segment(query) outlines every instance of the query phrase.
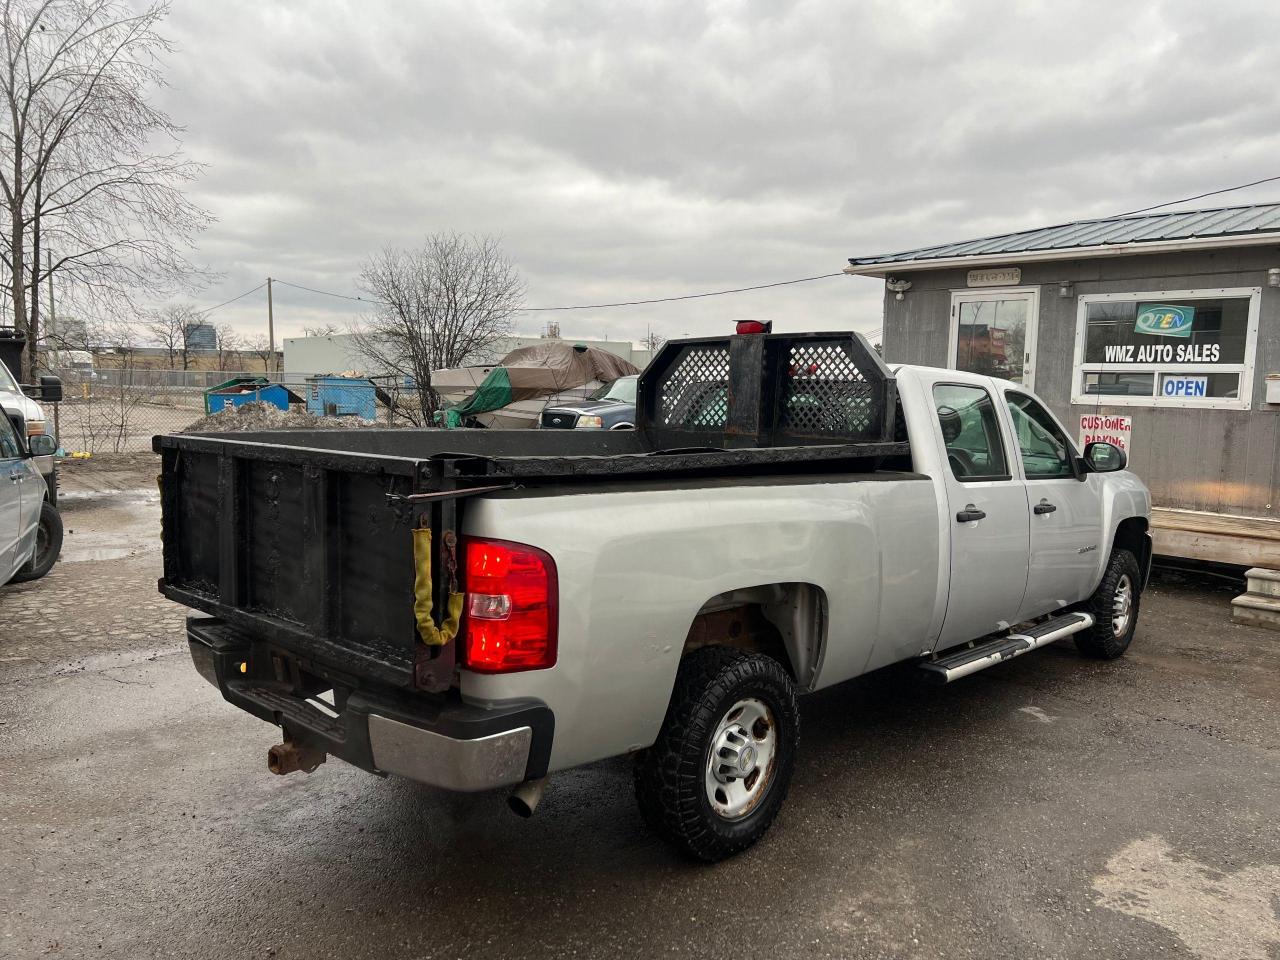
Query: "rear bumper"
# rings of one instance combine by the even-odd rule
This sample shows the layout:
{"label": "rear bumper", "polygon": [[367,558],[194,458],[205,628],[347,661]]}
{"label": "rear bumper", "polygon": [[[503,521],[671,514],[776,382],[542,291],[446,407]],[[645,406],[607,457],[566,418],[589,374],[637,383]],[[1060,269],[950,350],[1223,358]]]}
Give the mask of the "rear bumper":
{"label": "rear bumper", "polygon": [[463,703],[455,694],[448,697],[424,697],[392,690],[352,689],[337,697],[341,681],[334,681],[334,709],[322,710],[313,694],[325,686],[321,676],[308,672],[310,665],[285,650],[256,641],[213,618],[189,618],[187,628],[190,651],[197,671],[219,689],[227,701],[262,719],[281,726],[290,737],[376,774],[396,774],[416,781],[459,792],[472,792],[517,784],[546,775],[554,730],[553,712],[541,702],[526,701],[489,709]]}

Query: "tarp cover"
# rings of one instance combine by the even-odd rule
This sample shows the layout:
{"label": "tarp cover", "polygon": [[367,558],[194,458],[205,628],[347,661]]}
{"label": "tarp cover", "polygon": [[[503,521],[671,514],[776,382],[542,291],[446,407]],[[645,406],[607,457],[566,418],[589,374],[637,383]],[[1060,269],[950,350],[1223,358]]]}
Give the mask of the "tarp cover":
{"label": "tarp cover", "polygon": [[471,396],[448,411],[447,423],[456,426],[462,418],[499,409],[515,401],[553,396],[557,393],[595,381],[605,383],[640,372],[633,364],[609,352],[589,346],[550,340],[546,342],[519,348],[507,354],[485,379]]}

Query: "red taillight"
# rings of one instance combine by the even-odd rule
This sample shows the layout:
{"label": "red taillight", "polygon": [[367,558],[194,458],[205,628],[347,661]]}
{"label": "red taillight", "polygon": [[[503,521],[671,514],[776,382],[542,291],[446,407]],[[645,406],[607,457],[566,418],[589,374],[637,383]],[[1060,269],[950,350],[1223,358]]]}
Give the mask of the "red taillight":
{"label": "red taillight", "polygon": [[749,321],[738,321],[736,325],[736,333],[740,335],[749,334],[766,334],[771,332],[771,322]]}
{"label": "red taillight", "polygon": [[462,630],[465,667],[478,672],[499,673],[552,667],[556,662],[557,598],[556,568],[549,554],[530,546],[505,541],[468,538],[464,543],[464,565],[466,598]]}

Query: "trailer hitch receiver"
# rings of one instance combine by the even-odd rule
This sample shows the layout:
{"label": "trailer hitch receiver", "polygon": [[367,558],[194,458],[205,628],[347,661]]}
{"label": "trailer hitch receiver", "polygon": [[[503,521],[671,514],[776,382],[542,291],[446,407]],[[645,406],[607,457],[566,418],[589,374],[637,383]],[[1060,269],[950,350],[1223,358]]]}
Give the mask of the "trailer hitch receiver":
{"label": "trailer hitch receiver", "polygon": [[267,768],[274,774],[283,775],[299,771],[310,773],[326,760],[328,754],[323,750],[300,743],[287,737],[284,742],[273,746],[268,750]]}

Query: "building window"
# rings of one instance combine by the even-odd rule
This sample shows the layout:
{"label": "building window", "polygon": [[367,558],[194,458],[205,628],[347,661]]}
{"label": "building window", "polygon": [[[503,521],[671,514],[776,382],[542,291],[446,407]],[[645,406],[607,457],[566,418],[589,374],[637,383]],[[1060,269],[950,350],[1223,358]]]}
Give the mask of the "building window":
{"label": "building window", "polygon": [[1164,406],[1248,409],[1252,400],[1253,370],[1261,288],[1244,288],[1089,295],[1079,297],[1072,403],[1120,406]]}

